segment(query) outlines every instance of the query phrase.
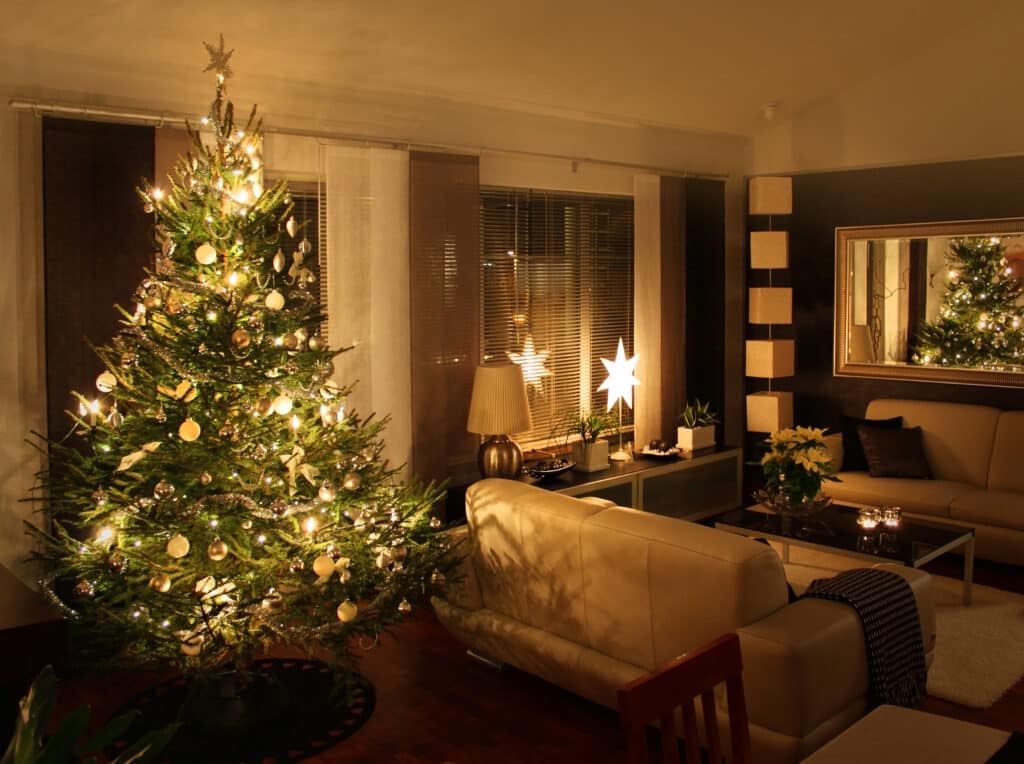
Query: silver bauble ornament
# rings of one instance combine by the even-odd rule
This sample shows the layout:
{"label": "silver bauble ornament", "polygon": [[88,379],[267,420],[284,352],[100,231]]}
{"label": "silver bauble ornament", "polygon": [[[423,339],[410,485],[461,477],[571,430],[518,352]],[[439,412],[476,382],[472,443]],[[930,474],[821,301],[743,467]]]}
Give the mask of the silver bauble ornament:
{"label": "silver bauble ornament", "polygon": [[289,566],[289,571],[292,573],[296,573],[300,572],[305,568],[304,563],[301,558],[295,557],[290,561]]}
{"label": "silver bauble ornament", "polygon": [[403,614],[407,614],[411,613],[413,608],[411,604],[408,600],[404,599],[399,603],[397,608],[399,612]]}
{"label": "silver bauble ornament", "polygon": [[290,217],[286,224],[286,229],[289,235],[294,238],[298,230],[298,224],[295,220],[294,217]]}
{"label": "silver bauble ornament", "polygon": [[276,499],[269,505],[272,512],[279,517],[285,516],[289,510],[288,504],[282,499]]}
{"label": "silver bauble ornament", "polygon": [[432,517],[429,524],[431,528],[435,530],[439,529],[442,525],[442,521],[436,517]]}
{"label": "silver bauble ornament", "polygon": [[301,254],[305,255],[309,254],[312,250],[312,245],[310,241],[305,237],[299,242],[298,249]]}
{"label": "silver bauble ornament", "polygon": [[158,573],[151,578],[148,585],[153,589],[161,593],[165,593],[169,591],[171,587],[171,578],[166,574],[162,573]]}
{"label": "silver bauble ornament", "polygon": [[275,271],[279,273],[283,271],[286,264],[286,258],[283,252],[279,249],[274,256],[272,262],[272,266]]}
{"label": "silver bauble ornament", "polygon": [[92,583],[86,580],[80,580],[75,584],[74,591],[75,595],[81,597],[91,597],[94,593],[94,587]]}
{"label": "silver bauble ornament", "polygon": [[212,481],[212,477],[209,472],[204,471],[204,472],[200,474],[199,478],[201,485],[209,485]]}
{"label": "silver bauble ornament", "polygon": [[208,242],[199,246],[195,252],[195,257],[198,263],[202,265],[211,265],[217,260],[217,253],[215,248]]}
{"label": "silver bauble ornament", "polygon": [[154,487],[154,498],[157,500],[161,500],[166,499],[173,495],[175,491],[175,487],[165,480],[161,479]]}

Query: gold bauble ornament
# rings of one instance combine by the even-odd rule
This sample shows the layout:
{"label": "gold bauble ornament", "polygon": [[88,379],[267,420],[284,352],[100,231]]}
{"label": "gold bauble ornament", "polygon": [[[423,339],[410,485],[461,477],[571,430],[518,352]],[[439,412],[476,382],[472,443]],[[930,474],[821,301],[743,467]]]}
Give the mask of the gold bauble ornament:
{"label": "gold bauble ornament", "polygon": [[206,471],[200,474],[199,480],[202,485],[209,485],[212,481],[212,476]]}
{"label": "gold bauble ornament", "polygon": [[299,346],[299,341],[297,337],[293,334],[288,334],[283,337],[282,342],[283,346],[288,350],[296,350]]}
{"label": "gold bauble ornament", "polygon": [[279,395],[273,402],[273,409],[278,415],[285,416],[291,412],[293,405],[293,401],[289,396],[283,395]]}
{"label": "gold bauble ornament", "polygon": [[321,555],[316,558],[312,567],[315,574],[319,577],[323,577],[331,575],[335,570],[335,561],[328,555]]}
{"label": "gold bauble ornament", "polygon": [[75,595],[81,597],[91,597],[94,593],[94,587],[92,583],[84,579],[77,582],[74,588]]}
{"label": "gold bauble ornament", "polygon": [[217,538],[208,546],[208,555],[211,560],[216,561],[222,561],[228,556],[228,546],[225,542],[218,538]]}
{"label": "gold bauble ornament", "polygon": [[353,491],[357,490],[361,484],[361,475],[357,472],[352,471],[346,473],[344,476],[342,485],[346,490]]}
{"label": "gold bauble ornament", "polygon": [[309,338],[308,345],[310,350],[317,351],[321,350],[324,346],[323,339],[319,335],[315,335]]}
{"label": "gold bauble ornament", "polygon": [[442,525],[442,521],[438,517],[433,517],[430,521],[430,527],[435,530],[440,529]]}
{"label": "gold bauble ornament", "polygon": [[178,432],[179,436],[183,441],[192,442],[199,438],[201,431],[201,426],[190,417],[184,420],[180,426]]}
{"label": "gold bauble ornament", "polygon": [[234,345],[239,348],[247,348],[251,343],[251,335],[246,329],[240,328],[234,331],[231,336],[231,340]]}
{"label": "gold bauble ornament", "polygon": [[272,259],[272,266],[275,271],[279,273],[283,271],[286,264],[286,258],[283,252],[279,249]]}
{"label": "gold bauble ornament", "polygon": [[169,591],[171,587],[171,579],[166,573],[158,573],[151,578],[148,585],[153,589],[161,593],[165,593]]}
{"label": "gold bauble ornament", "polygon": [[110,393],[117,385],[117,379],[115,375],[109,371],[105,371],[97,376],[95,383],[97,389],[103,393]]}
{"label": "gold bauble ornament", "polygon": [[202,650],[204,639],[204,635],[199,634],[183,638],[181,645],[181,650],[184,655],[193,657],[199,655]]}
{"label": "gold bauble ornament", "polygon": [[195,252],[195,257],[198,263],[202,265],[212,265],[217,260],[217,254],[216,249],[208,242],[199,246]]}
{"label": "gold bauble ornament", "polygon": [[128,559],[120,552],[114,552],[109,557],[107,561],[108,569],[112,572],[120,575],[126,572],[128,565]]}
{"label": "gold bauble ornament", "polygon": [[397,608],[399,612],[403,614],[407,614],[411,613],[413,608],[411,604],[408,600],[404,599],[399,603]]}
{"label": "gold bauble ornament", "polygon": [[286,229],[289,235],[294,238],[298,230],[298,224],[294,218],[295,217],[290,217],[286,224]]}
{"label": "gold bauble ornament", "polygon": [[178,534],[170,539],[166,546],[166,551],[169,556],[173,558],[178,559],[185,557],[190,552],[190,542],[185,536]]}
{"label": "gold bauble ornament", "polygon": [[265,304],[268,309],[275,311],[281,310],[285,304],[285,298],[279,291],[274,290],[269,293],[265,299]]}
{"label": "gold bauble ornament", "polygon": [[320,499],[325,502],[333,501],[336,496],[336,491],[332,481],[324,481],[320,486],[318,494]]}
{"label": "gold bauble ornament", "polygon": [[263,397],[258,400],[254,410],[261,416],[266,416],[270,414],[274,407],[274,401],[267,397]]}
{"label": "gold bauble ornament", "polygon": [[350,622],[356,618],[358,614],[358,606],[350,600],[346,600],[338,606],[336,613],[339,620],[343,622]]}

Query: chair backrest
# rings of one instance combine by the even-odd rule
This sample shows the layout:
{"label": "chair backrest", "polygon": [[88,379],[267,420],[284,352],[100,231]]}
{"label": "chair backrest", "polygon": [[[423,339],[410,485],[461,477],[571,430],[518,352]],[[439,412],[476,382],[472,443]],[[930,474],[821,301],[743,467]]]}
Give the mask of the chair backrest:
{"label": "chair backrest", "polygon": [[677,707],[681,709],[686,757],[687,762],[700,762],[700,739],[694,702],[700,697],[710,764],[721,764],[723,757],[718,727],[714,689],[719,683],[725,683],[727,697],[731,751],[730,761],[736,764],[750,764],[752,759],[748,722],[742,679],[742,662],[739,639],[736,633],[729,633],[673,660],[654,672],[638,678],[618,690],[619,715],[628,736],[628,759],[631,764],[648,764],[647,726],[656,720],[660,722],[662,752],[664,764],[680,764],[675,720]]}

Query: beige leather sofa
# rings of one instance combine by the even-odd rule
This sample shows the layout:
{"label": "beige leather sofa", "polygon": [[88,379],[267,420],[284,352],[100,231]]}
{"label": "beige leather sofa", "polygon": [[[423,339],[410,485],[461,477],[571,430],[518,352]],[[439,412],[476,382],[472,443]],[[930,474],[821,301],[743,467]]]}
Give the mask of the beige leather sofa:
{"label": "beige leather sofa", "polygon": [[[617,687],[726,632],[737,631],[741,639],[746,697],[756,762],[797,762],[865,714],[868,676],[862,627],[852,608],[814,598],[788,604],[785,569],[774,550],[756,541],[685,521],[614,506],[600,499],[576,499],[515,481],[489,479],[470,486],[466,499],[467,526],[458,530],[465,540],[462,580],[432,601],[440,621],[462,642],[482,654],[517,667],[605,706],[615,708]],[[934,619],[929,575],[915,570],[895,568],[909,579],[917,597],[927,653],[934,644]]]}
{"label": "beige leather sofa", "polygon": [[[973,527],[976,531],[976,556],[1020,565],[1024,555],[1024,411],[1007,411],[985,406],[903,399],[876,399],[867,406],[865,419],[881,419],[903,416],[903,427],[921,427],[924,452],[934,479],[926,480],[870,476],[868,472],[839,472],[840,483],[825,483],[822,489],[837,500],[870,505],[899,504],[908,517],[917,517]],[[842,464],[842,440],[840,434],[830,434],[827,438],[834,464]]]}

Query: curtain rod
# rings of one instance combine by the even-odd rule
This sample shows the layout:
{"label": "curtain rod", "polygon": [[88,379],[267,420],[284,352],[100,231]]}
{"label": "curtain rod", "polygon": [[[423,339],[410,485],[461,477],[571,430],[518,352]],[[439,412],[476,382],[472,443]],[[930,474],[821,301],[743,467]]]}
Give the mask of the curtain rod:
{"label": "curtain rod", "polygon": [[[489,153],[593,164],[637,170],[675,177],[722,180],[732,177],[727,173],[694,172],[613,160],[596,159],[587,157],[477,146],[425,144],[403,139],[328,131],[314,131],[285,127],[280,127],[265,123],[264,128],[266,132],[290,136],[342,141],[393,148],[400,147],[429,151],[455,151],[474,154]],[[47,103],[14,98],[9,101],[10,108],[22,111],[32,111],[36,116],[51,115],[68,118],[103,119],[125,122],[139,122],[157,127],[174,126],[183,128],[188,120],[197,121],[180,114],[94,107],[53,102]]]}

